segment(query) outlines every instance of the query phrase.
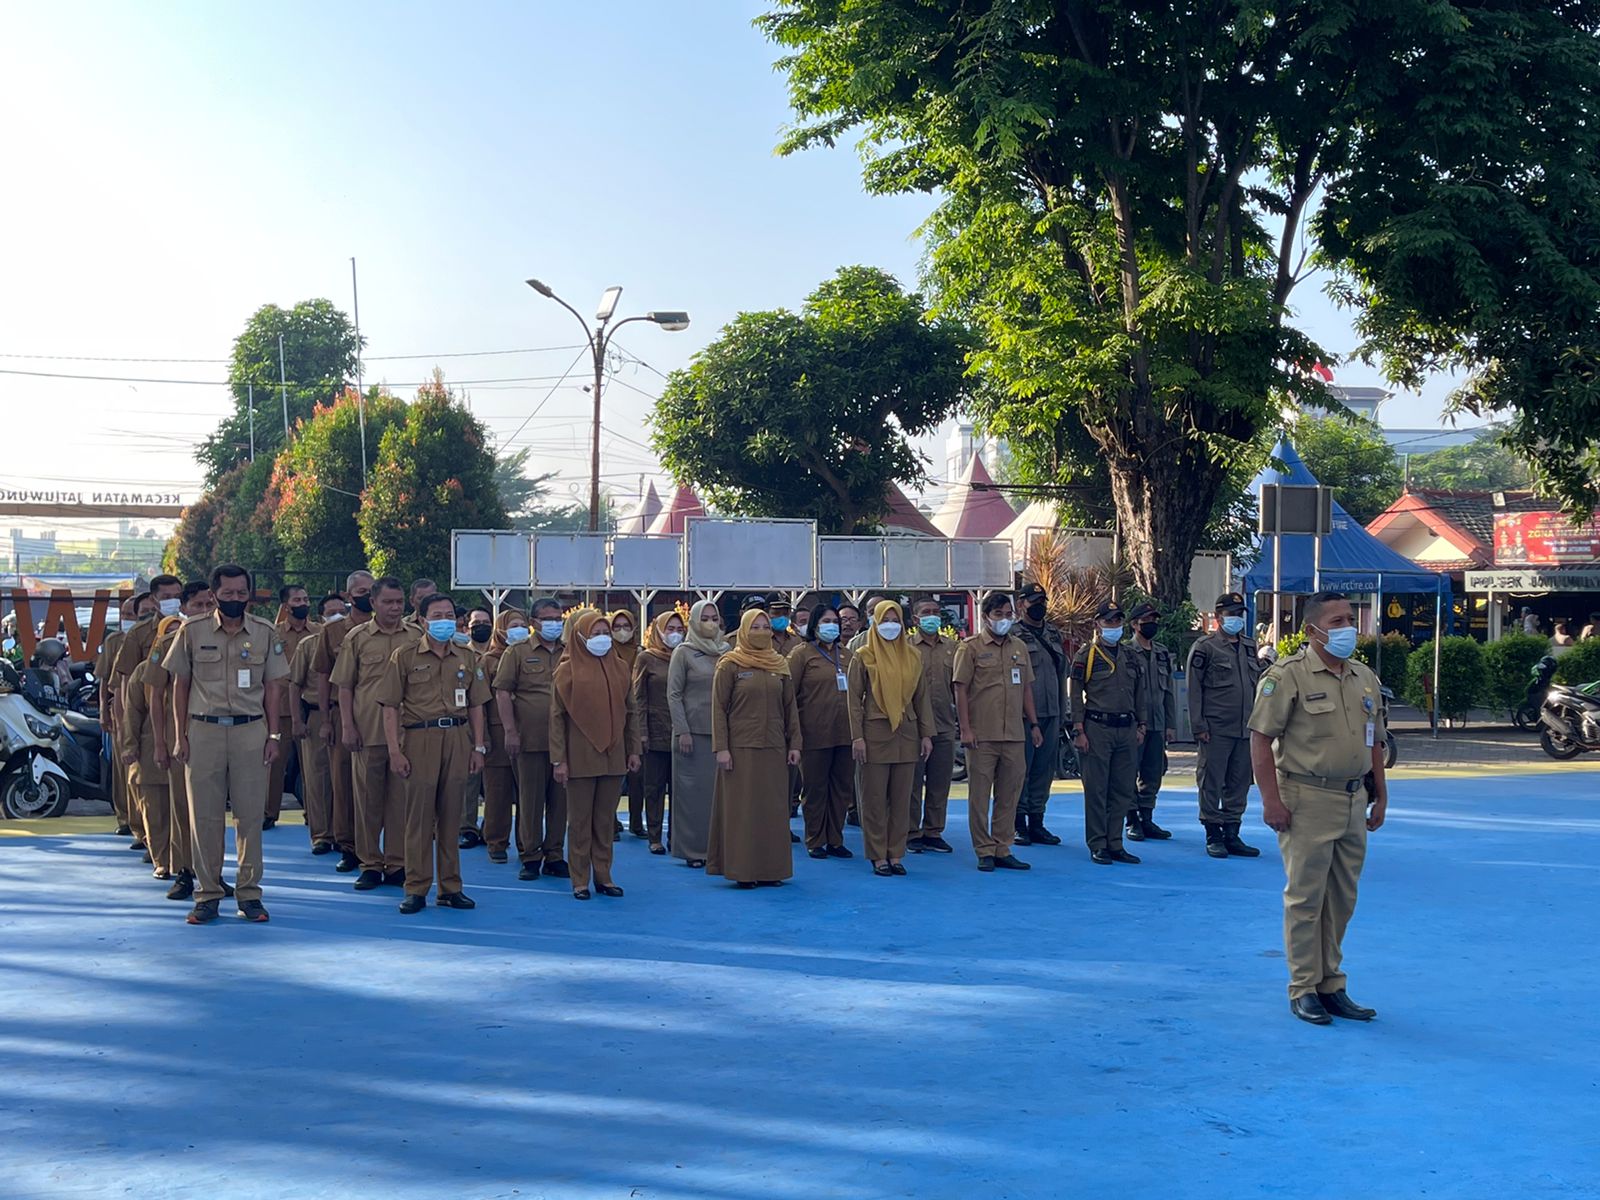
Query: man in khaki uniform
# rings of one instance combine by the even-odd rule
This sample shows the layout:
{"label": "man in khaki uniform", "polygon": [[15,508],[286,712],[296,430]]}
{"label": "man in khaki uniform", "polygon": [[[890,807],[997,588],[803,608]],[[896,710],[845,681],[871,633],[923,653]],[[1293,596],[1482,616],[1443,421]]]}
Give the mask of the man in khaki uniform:
{"label": "man in khaki uniform", "polygon": [[278,728],[282,684],[288,670],[274,626],[245,612],[254,585],[244,568],[229,564],[214,569],[210,585],[217,602],[217,614],[184,624],[162,664],[173,680],[179,760],[185,763],[197,888],[195,905],[187,919],[191,925],[215,920],[223,891],[221,879],[227,809],[234,812],[237,868],[236,891],[240,916],[255,923],[270,919],[261,901],[261,824],[268,768],[281,749],[282,733]]}
{"label": "man in khaki uniform", "polygon": [[470,910],[476,904],[463,893],[457,837],[466,778],[480,774],[488,750],[483,707],[492,693],[476,652],[452,644],[456,626],[453,600],[438,594],[425,600],[419,615],[427,629],[420,639],[411,638],[393,652],[374,693],[380,706],[391,775],[402,781],[406,805],[405,850],[405,897],[398,910],[408,915],[422,911],[433,880],[437,854],[438,906]]}
{"label": "man in khaki uniform", "polygon": [[180,614],[184,584],[177,577],[170,575],[157,575],[152,581],[149,595],[153,606],[150,616],[137,621],[120,642],[115,660],[111,663],[110,676],[113,690],[119,697],[119,703],[125,699],[123,683],[137,665],[147,660],[156,635],[156,623],[159,618]]}
{"label": "man in khaki uniform", "polygon": [[[540,599],[532,605],[531,625],[534,637],[503,652],[493,682],[495,701],[500,709],[507,753],[512,759],[516,780],[516,836],[522,867],[518,878],[529,881],[540,876],[570,878],[570,871],[563,852],[568,827],[565,786],[555,782],[549,751],[551,697],[555,668],[563,653],[561,608],[554,599]],[[497,814],[492,826],[489,812],[485,814],[485,834],[491,848],[502,845],[509,835],[505,819]]]}
{"label": "man in khaki uniform", "polygon": [[1147,700],[1144,675],[1134,649],[1122,643],[1124,615],[1117,603],[1107,600],[1098,607],[1096,636],[1077,651],[1069,670],[1072,731],[1079,754],[1084,796],[1085,838],[1093,862],[1102,866],[1114,863],[1138,864],[1141,860],[1122,845],[1125,813],[1136,804],[1137,755],[1147,733]]}
{"label": "man in khaki uniform", "polygon": [[322,714],[322,737],[329,754],[333,841],[342,854],[335,870],[344,873],[356,870],[361,863],[356,848],[354,807],[353,756],[341,740],[342,724],[338,693],[331,681],[331,676],[346,638],[352,630],[371,620],[373,612],[372,593],[374,577],[366,570],[356,570],[346,578],[346,597],[351,609],[347,620],[327,621],[318,635],[310,669],[317,678],[317,705]]}
{"label": "man in khaki uniform", "polygon": [[[146,659],[153,640],[158,608],[170,608],[172,603],[170,582],[177,582],[173,576],[157,576],[153,586],[162,589],[159,601],[151,592],[138,594],[133,601],[133,622],[118,641],[114,658],[108,660],[107,686],[114,700],[112,715],[113,728],[123,719],[128,695],[132,689],[129,681],[133,670]],[[129,849],[148,849],[148,836],[143,824],[143,809],[133,802],[133,790],[129,780],[130,770],[113,758],[113,804],[119,783],[123,791],[125,819],[118,824],[126,824],[134,839]],[[137,657],[129,657],[130,648],[139,648]]]}
{"label": "man in khaki uniform", "polygon": [[1206,829],[1206,854],[1215,858],[1259,856],[1259,850],[1243,842],[1239,835],[1253,776],[1248,721],[1262,667],[1255,641],[1245,637],[1245,598],[1237,592],[1220,595],[1216,602],[1217,631],[1194,642],[1187,661],[1188,699],[1191,722],[1198,745],[1197,773],[1200,819]]}
{"label": "man in khaki uniform", "polygon": [[373,620],[352,630],[342,647],[330,678],[339,691],[341,743],[351,755],[355,814],[355,845],[361,868],[354,890],[370,890],[385,884],[398,886],[404,883],[405,798],[401,779],[391,776],[378,690],[393,652],[416,637],[418,630],[403,621],[405,595],[398,580],[387,576],[372,585]]}
{"label": "man in khaki uniform", "polygon": [[[458,848],[471,849],[486,844],[479,823],[479,805],[482,797],[484,777],[479,772],[465,778],[458,834]],[[494,628],[494,614],[489,608],[474,606],[466,611],[461,630],[467,635],[467,647],[477,660],[482,660],[489,650]]]}
{"label": "man in khaki uniform", "polygon": [[1032,670],[1026,645],[1010,634],[1014,621],[1011,599],[1002,593],[992,593],[982,603],[983,630],[960,643],[953,665],[953,687],[962,744],[967,748],[969,830],[980,872],[991,872],[998,868],[1026,871],[1030,866],[1011,854],[1015,814],[1025,775],[1024,736],[1038,749],[1043,741],[1034,707]]}
{"label": "man in khaki uniform", "polygon": [[907,848],[912,852],[952,853],[953,848],[942,836],[945,828],[948,798],[951,786],[958,729],[953,686],[957,641],[942,635],[943,615],[938,600],[927,596],[913,604],[913,642],[922,660],[924,687],[932,710],[934,725],[931,754],[914,767]]}
{"label": "man in khaki uniform", "polygon": [[130,803],[141,812],[148,852],[145,858],[152,863],[154,878],[166,880],[174,878],[177,872],[173,850],[168,777],[164,762],[156,761],[154,728],[148,714],[148,693],[144,679],[153,664],[147,660],[137,665],[126,681],[127,692],[122,717],[116,728],[116,763],[126,769]]}
{"label": "man in khaki uniform", "polygon": [[319,624],[313,634],[302,639],[291,656],[289,680],[294,697],[290,706],[292,732],[299,748],[305,820],[313,856],[329,854],[337,846],[333,823],[331,755],[324,736],[325,714],[321,706],[318,676],[313,666],[321,641],[321,629],[326,623],[341,624],[346,620],[346,607],[342,596],[331,594],[322,598],[318,605]]}
{"label": "man in khaki uniform", "polygon": [[[115,739],[117,732],[117,712],[121,702],[116,692],[111,671],[122,641],[137,619],[138,601],[149,593],[124,599],[119,609],[120,621],[118,629],[106,635],[99,649],[96,675],[101,679],[101,717],[107,734]],[[117,822],[116,836],[129,836],[132,832],[129,810],[128,772],[113,761],[113,807]]]}
{"label": "man in khaki uniform", "polygon": [[1251,750],[1266,823],[1276,830],[1285,868],[1284,925],[1291,1012],[1313,1024],[1329,1024],[1331,1017],[1367,1021],[1377,1014],[1349,1000],[1342,964],[1342,939],[1354,909],[1368,833],[1381,827],[1386,816],[1385,732],[1379,681],[1368,667],[1352,659],[1357,637],[1352,608],[1341,592],[1317,592],[1305,608],[1305,646],[1266,670],[1250,718]]}
{"label": "man in khaki uniform", "polygon": [[[310,619],[311,611],[308,591],[303,585],[289,584],[279,590],[280,604],[286,612],[276,627],[284,647],[284,657],[291,667],[301,641],[313,639],[320,625]],[[296,735],[286,742],[285,750],[273,763],[269,774],[263,830],[274,828],[281,813],[284,783],[290,760],[298,757],[299,739]],[[279,728],[292,730],[293,711],[300,704],[300,694],[294,686],[282,688],[283,706],[279,716]]]}
{"label": "man in khaki uniform", "polygon": [[1135,607],[1129,617],[1134,631],[1131,647],[1145,675],[1149,711],[1146,718],[1147,733],[1138,753],[1136,804],[1126,815],[1126,839],[1135,841],[1171,839],[1172,833],[1153,822],[1153,813],[1168,764],[1167,746],[1173,741],[1176,721],[1176,691],[1173,679],[1172,651],[1154,639],[1159,627],[1159,609],[1148,600]]}
{"label": "man in khaki uniform", "polygon": [[[178,758],[179,740],[173,709],[171,678],[163,664],[180,628],[188,622],[208,617],[216,611],[216,603],[208,581],[195,581],[185,585],[178,616],[158,618],[157,640],[152,647],[149,667],[146,673],[147,707],[157,743],[156,762],[167,770],[170,805],[171,843],[176,864],[176,879],[166,895],[169,900],[184,901],[192,899],[196,883],[193,860],[193,831],[191,823],[185,764]],[[233,887],[224,879],[221,883],[224,897],[234,896]]]}

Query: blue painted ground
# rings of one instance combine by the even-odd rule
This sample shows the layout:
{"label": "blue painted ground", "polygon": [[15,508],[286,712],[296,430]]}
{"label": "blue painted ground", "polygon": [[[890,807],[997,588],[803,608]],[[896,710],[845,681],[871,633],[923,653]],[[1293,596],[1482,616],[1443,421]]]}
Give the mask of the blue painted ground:
{"label": "blue painted ground", "polygon": [[[913,858],[908,879],[874,879],[861,861],[797,862],[798,880],[783,889],[736,893],[624,839],[617,874],[627,899],[575,904],[561,881],[524,884],[476,851],[466,857],[478,911],[400,918],[393,889],[356,896],[291,826],[268,834],[268,926],[188,927],[114,837],[0,838],[0,1194],[9,1197],[751,1197],[1568,1197],[1600,1195],[1600,1054],[1594,1034],[1600,894],[1600,774],[1577,773],[1399,782],[1391,824],[1375,838],[1347,954],[1353,996],[1382,1010],[1378,1024],[1310,1028],[1287,1015],[1280,936],[1281,869],[1265,829],[1250,834],[1270,852],[1255,862],[1204,858],[1188,792],[1175,788],[1165,814],[1179,840],[1147,849],[1144,867],[1095,868],[1078,845],[1028,851],[1032,873],[978,875],[969,855]],[[1074,832],[1074,796],[1052,802],[1058,832]]]}

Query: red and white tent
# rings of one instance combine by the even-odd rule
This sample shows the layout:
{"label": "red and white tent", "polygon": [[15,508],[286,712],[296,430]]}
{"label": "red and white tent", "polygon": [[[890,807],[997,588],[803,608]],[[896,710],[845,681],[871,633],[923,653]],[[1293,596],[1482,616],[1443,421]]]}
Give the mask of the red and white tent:
{"label": "red and white tent", "polygon": [[620,518],[617,523],[617,533],[622,534],[645,534],[664,508],[653,482],[648,483],[646,491],[634,512]]}
{"label": "red and white tent", "polygon": [[978,454],[974,454],[961,479],[953,483],[943,505],[931,521],[943,536],[954,538],[998,538],[1018,516],[1000,492],[979,489],[980,485],[992,484],[992,479]]}
{"label": "red and white tent", "polygon": [[705,506],[693,489],[685,485],[678,485],[666,507],[661,510],[647,530],[651,534],[684,534],[685,523],[688,518],[708,515]]}
{"label": "red and white tent", "polygon": [[901,535],[942,537],[941,532],[909,499],[898,485],[891,484],[887,495],[888,511],[882,521],[884,533],[888,535]]}

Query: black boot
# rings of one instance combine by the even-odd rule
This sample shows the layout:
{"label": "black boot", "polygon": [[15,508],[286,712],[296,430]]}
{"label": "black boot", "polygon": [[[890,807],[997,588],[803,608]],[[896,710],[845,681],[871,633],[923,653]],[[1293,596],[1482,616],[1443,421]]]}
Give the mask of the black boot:
{"label": "black boot", "polygon": [[1022,846],[1031,846],[1033,840],[1031,836],[1028,817],[1020,811],[1016,814],[1014,824],[1014,844]]}
{"label": "black boot", "polygon": [[1049,846],[1061,844],[1061,839],[1052,833],[1044,826],[1042,813],[1038,814],[1030,814],[1027,819],[1027,834],[1032,844],[1040,844]]}
{"label": "black boot", "polygon": [[1125,823],[1125,840],[1139,842],[1145,840],[1142,821],[1143,814],[1147,811],[1141,808],[1133,808],[1128,811]]}
{"label": "black boot", "polygon": [[1206,836],[1206,853],[1211,857],[1220,859],[1228,857],[1228,851],[1224,840],[1226,831],[1222,825],[1208,822],[1205,826]]}
{"label": "black boot", "polygon": [[1224,832],[1223,841],[1225,853],[1232,856],[1247,857],[1259,857],[1261,853],[1259,849],[1249,846],[1239,838],[1240,823],[1232,822],[1222,827]]}
{"label": "black boot", "polygon": [[1142,807],[1138,811],[1142,837],[1152,840],[1169,840],[1172,836],[1171,832],[1157,825],[1153,820],[1153,807]]}

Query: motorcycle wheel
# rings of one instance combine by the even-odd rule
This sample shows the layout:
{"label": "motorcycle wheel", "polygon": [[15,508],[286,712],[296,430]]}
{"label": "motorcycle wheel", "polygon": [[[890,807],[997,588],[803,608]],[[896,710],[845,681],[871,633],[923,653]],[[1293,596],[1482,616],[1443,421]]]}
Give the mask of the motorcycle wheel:
{"label": "motorcycle wheel", "polygon": [[1540,735],[1541,746],[1550,757],[1559,760],[1567,760],[1575,757],[1582,752],[1582,746],[1554,733],[1549,728],[1543,728]]}
{"label": "motorcycle wheel", "polygon": [[1531,730],[1538,727],[1540,714],[1539,710],[1527,705],[1515,710],[1512,717],[1515,727],[1521,730]]}
{"label": "motorcycle wheel", "polygon": [[57,776],[46,776],[36,786],[28,771],[12,770],[0,780],[0,810],[7,819],[32,819],[61,817],[65,812],[70,801],[70,792]]}
{"label": "motorcycle wheel", "polygon": [[1394,735],[1386,731],[1384,765],[1386,770],[1393,767],[1397,759],[1397,742]]}

